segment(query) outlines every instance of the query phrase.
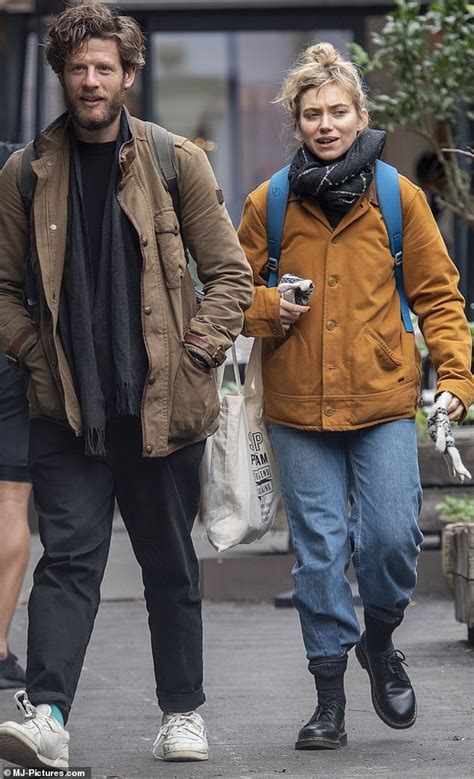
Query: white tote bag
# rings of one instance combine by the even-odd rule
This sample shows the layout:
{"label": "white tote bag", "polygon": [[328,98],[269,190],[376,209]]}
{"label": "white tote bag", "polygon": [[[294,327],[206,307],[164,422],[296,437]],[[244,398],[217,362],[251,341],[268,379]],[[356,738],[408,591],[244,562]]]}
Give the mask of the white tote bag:
{"label": "white tote bag", "polygon": [[273,522],[281,495],[279,476],[270,440],[263,417],[263,390],[261,368],[261,339],[255,339],[247,368],[245,383],[243,388],[240,381],[235,347],[232,352],[237,390],[228,394],[221,393],[221,407],[218,430],[212,438],[207,519],[206,528],[209,541],[216,550],[221,552],[238,544],[247,544],[263,536],[270,528]]}

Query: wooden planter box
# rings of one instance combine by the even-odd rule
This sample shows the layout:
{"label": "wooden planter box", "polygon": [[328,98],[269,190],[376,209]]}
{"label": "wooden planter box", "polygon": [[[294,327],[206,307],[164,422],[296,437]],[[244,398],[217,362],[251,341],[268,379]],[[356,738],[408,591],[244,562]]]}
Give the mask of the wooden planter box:
{"label": "wooden planter box", "polygon": [[468,627],[468,640],[474,644],[474,523],[454,523],[446,525],[443,535],[443,567],[446,575],[452,579],[455,601],[455,616],[458,621],[466,623]]}

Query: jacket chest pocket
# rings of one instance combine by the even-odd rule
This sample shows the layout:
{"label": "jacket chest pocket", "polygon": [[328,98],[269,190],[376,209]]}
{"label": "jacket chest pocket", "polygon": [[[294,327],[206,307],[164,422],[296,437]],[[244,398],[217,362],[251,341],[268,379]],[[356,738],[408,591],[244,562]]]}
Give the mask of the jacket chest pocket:
{"label": "jacket chest pocket", "polygon": [[186,262],[178,221],[175,213],[172,208],[166,208],[154,214],[154,226],[157,245],[162,266],[164,270],[165,277],[168,288],[176,288],[180,286],[185,272]]}

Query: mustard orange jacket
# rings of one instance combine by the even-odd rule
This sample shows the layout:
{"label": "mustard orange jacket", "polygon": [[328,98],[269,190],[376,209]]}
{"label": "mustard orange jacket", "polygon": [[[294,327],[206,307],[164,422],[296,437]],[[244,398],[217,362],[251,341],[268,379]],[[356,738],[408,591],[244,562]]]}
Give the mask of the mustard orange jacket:
{"label": "mustard orange jacket", "polygon": [[[373,186],[333,230],[318,206],[290,195],[283,232],[279,277],[288,272],[314,280],[315,289],[310,312],[302,314],[286,335],[280,323],[278,291],[265,287],[268,271],[266,217],[268,182],[263,184],[246,199],[238,237],[254,272],[254,302],[245,313],[244,335],[264,337],[262,361],[266,418],[274,422],[310,430],[351,430],[386,421],[414,416],[420,400],[421,359],[412,334],[406,332],[401,319],[400,302],[395,283],[393,258],[389,249],[387,233]],[[400,175],[400,187],[403,213],[404,283],[410,307],[417,317],[438,376],[437,391],[450,390],[468,408],[474,397],[474,386],[471,371],[471,337],[464,312],[464,300],[458,289],[459,275],[449,256],[422,190]]]}

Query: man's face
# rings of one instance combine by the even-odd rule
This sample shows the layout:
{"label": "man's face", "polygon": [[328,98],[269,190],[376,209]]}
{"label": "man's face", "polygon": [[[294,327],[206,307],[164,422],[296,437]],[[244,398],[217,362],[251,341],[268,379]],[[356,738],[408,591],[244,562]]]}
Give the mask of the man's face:
{"label": "man's face", "polygon": [[83,136],[89,132],[94,133],[94,141],[111,140],[102,136],[110,134],[111,129],[118,131],[119,118],[124,102],[125,92],[133,83],[135,76],[135,68],[125,72],[121,63],[117,42],[113,39],[91,38],[67,58],[61,78],[66,106],[76,126],[86,132],[78,133]]}

